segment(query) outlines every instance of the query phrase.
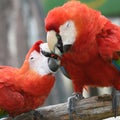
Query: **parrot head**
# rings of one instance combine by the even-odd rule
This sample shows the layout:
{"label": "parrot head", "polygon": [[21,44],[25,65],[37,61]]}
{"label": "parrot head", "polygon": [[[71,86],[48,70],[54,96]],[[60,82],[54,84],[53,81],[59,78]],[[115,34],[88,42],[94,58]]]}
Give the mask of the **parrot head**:
{"label": "parrot head", "polygon": [[[66,3],[63,6],[57,7],[48,12],[48,13],[45,19],[45,26],[47,33],[47,42],[49,47],[52,52],[60,56],[61,56],[61,54],[66,52],[79,40],[80,44],[81,43],[89,42],[86,36],[89,38],[90,34],[92,37],[92,34],[96,33],[97,30],[101,28],[99,23],[101,18],[104,18],[101,16],[102,17],[97,17],[100,16],[100,12],[97,11],[87,7],[86,5],[81,3],[78,1],[70,1]],[[96,24],[98,25],[95,25]],[[85,40],[86,38],[86,41]]]}
{"label": "parrot head", "polygon": [[56,8],[49,12],[45,20],[45,23],[46,27],[45,25],[47,32],[47,42],[49,47],[52,52],[58,55],[61,55],[64,51],[65,53],[66,48],[70,48],[68,47],[71,46],[74,42],[76,35],[76,31],[77,33],[74,22],[70,19],[70,17],[66,12],[65,10],[60,7],[59,7],[57,8]]}
{"label": "parrot head", "polygon": [[45,43],[41,40],[38,41],[32,46],[27,55],[24,63],[22,67],[24,70],[29,69],[33,70],[38,73],[38,74],[44,76],[42,75],[46,75],[50,73],[56,72],[59,67],[59,64],[57,60],[57,63],[52,60],[53,59],[45,56],[44,56],[43,52],[45,51],[47,52],[45,53],[50,52],[49,48],[47,43]]}

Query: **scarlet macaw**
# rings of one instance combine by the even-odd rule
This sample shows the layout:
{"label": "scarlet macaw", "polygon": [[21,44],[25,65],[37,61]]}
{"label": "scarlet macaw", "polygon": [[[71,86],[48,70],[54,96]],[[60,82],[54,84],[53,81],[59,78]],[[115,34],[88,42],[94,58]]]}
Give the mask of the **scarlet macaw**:
{"label": "scarlet macaw", "polygon": [[[54,84],[55,80],[55,78],[52,71],[49,69],[49,65],[51,65],[48,60],[49,58],[44,56],[42,53],[42,49],[43,50],[49,51],[47,43],[43,43],[43,42],[44,41],[40,40],[33,45],[27,54],[24,62],[21,68],[15,68],[8,66],[0,66],[0,112],[5,111],[10,114],[9,115],[13,117],[21,113],[23,113],[34,109],[42,105],[44,105],[43,104],[47,98]],[[55,66],[55,70],[53,67],[53,71],[55,71],[56,67]],[[52,64],[54,68],[54,64],[52,62]]]}
{"label": "scarlet macaw", "polygon": [[[75,93],[80,97],[82,93],[82,91],[85,85],[89,86],[93,86],[106,87],[111,86],[115,88],[116,90],[113,95],[113,110],[116,116],[118,105],[118,95],[119,97],[118,91],[120,91],[120,27],[116,25],[111,23],[111,21],[104,16],[98,11],[92,9],[78,1],[70,1],[61,6],[57,7],[48,12],[48,14],[45,19],[45,26],[47,33],[47,39],[48,45],[52,53],[59,55],[59,58],[61,62],[61,67],[62,65],[65,69],[69,77],[72,81]],[[72,112],[72,108],[70,108],[71,110]]]}

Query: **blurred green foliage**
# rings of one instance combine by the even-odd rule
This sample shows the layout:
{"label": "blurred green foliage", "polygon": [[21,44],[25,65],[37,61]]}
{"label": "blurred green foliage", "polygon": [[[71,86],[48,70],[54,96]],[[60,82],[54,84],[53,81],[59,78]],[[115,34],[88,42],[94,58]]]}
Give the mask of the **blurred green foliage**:
{"label": "blurred green foliage", "polygon": [[68,1],[69,0],[41,0],[43,4],[43,7],[46,14],[47,12],[55,7],[63,5],[64,3]]}
{"label": "blurred green foliage", "polygon": [[[84,3],[85,3],[92,8],[100,11],[106,16],[119,16],[120,14],[120,0],[79,0]],[[63,5],[65,2],[70,1],[68,0],[41,0],[43,4],[45,13],[46,13],[51,9],[55,7]]]}

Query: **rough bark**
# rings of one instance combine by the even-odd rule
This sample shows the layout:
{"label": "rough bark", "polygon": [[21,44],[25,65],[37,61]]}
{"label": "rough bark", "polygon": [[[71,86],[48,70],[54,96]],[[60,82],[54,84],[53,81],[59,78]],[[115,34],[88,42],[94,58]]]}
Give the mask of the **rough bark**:
{"label": "rough bark", "polygon": [[[76,104],[75,111],[77,111],[73,113],[73,120],[101,120],[115,115],[112,112],[111,99],[112,101],[111,95],[103,95],[101,96],[97,96],[89,98],[84,99],[77,102]],[[69,120],[69,115],[67,109],[67,103],[63,103],[59,104],[50,106],[42,107],[36,110],[26,113],[20,115],[13,119],[16,120]],[[9,118],[5,120],[12,120],[12,118]],[[120,109],[118,111],[120,114]]]}

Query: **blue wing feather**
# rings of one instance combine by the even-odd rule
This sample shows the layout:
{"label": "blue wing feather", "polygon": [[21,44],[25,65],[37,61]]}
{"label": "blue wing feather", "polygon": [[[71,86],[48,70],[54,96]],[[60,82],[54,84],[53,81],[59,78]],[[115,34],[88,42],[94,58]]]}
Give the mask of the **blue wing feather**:
{"label": "blue wing feather", "polygon": [[112,60],[112,64],[120,71],[120,59],[116,60]]}

